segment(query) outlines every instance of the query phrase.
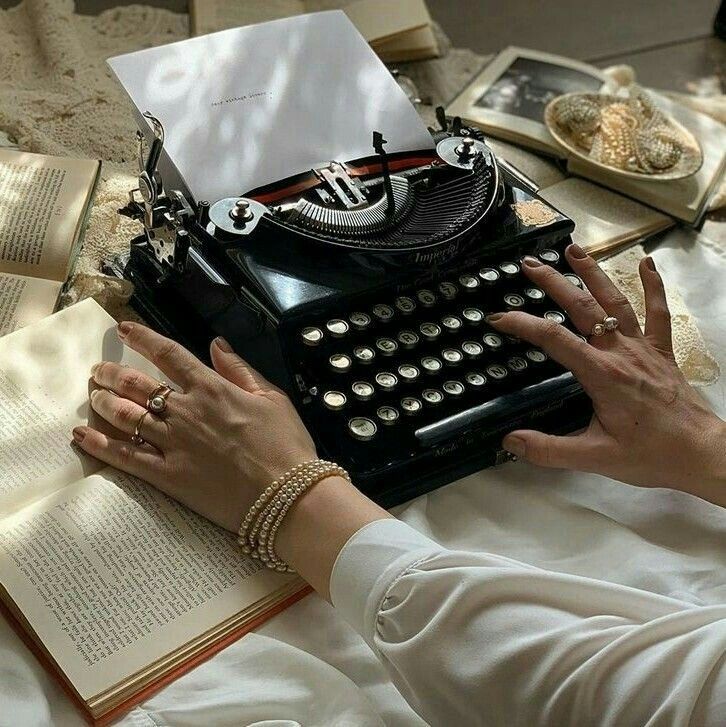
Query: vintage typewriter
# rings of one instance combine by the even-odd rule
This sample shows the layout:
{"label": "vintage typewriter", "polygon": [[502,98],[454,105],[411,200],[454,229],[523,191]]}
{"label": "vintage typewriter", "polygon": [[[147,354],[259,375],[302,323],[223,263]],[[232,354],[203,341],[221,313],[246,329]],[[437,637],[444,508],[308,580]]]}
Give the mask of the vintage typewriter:
{"label": "vintage typewriter", "polygon": [[134,306],[148,322],[207,359],[210,339],[222,334],[244,358],[289,394],[323,455],[348,469],[359,488],[387,507],[479,469],[507,460],[500,443],[505,432],[526,426],[560,434],[582,427],[590,416],[590,402],[573,376],[536,347],[494,331],[484,320],[489,312],[520,309],[570,325],[564,313],[521,273],[520,258],[528,253],[568,274],[577,286],[582,282],[566,268],[563,253],[574,223],[537,197],[533,185],[515,169],[496,159],[480,133],[438,110],[439,129],[431,130],[437,151],[421,155],[386,154],[383,136],[373,132],[371,157],[358,163],[337,162],[240,197],[194,203],[179,191],[165,190],[157,165],[163,146],[163,127],[147,114],[154,136],[146,160],[139,134],[140,182],[122,213],[143,223],[143,232],[131,242],[129,253],[115,260],[110,268],[135,283]]}

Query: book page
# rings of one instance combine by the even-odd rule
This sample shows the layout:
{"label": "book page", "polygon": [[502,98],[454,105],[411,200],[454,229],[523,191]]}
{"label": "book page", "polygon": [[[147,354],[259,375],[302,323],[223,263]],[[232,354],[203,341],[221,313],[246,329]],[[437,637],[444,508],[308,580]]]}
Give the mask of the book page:
{"label": "book page", "polygon": [[0,273],[0,337],[33,323],[51,314],[55,308],[63,284],[57,281]]}
{"label": "book page", "polygon": [[0,581],[41,641],[84,700],[88,700],[141,670],[293,581],[295,577],[279,575],[241,554],[234,536],[183,507],[154,488],[109,467],[58,492],[0,523]]}
{"label": "book page", "polygon": [[384,41],[414,30],[427,27],[431,21],[425,2],[421,0],[398,0],[394,2],[387,0],[357,0],[345,5],[343,9],[358,30],[369,43]]}
{"label": "book page", "polygon": [[300,14],[306,12],[306,6],[304,0],[277,0],[273,3],[261,2],[247,2],[247,0],[190,0],[189,6],[191,35],[197,36],[232,28]]}
{"label": "book page", "polygon": [[97,362],[104,360],[128,363],[160,380],[160,374],[149,362],[121,344],[115,329],[116,323],[95,301],[89,299],[0,339],[0,517],[8,515],[23,506],[99,469],[102,465],[72,445],[72,427],[82,424],[99,423],[89,404],[90,369]]}
{"label": "book page", "polygon": [[4,272],[63,281],[67,275],[73,246],[80,233],[80,229],[99,168],[98,161],[62,158],[0,148],[0,272]]}

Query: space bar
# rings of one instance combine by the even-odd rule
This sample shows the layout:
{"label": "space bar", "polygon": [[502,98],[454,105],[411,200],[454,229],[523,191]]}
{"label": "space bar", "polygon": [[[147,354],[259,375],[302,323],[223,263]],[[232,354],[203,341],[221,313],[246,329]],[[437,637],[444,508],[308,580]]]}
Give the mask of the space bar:
{"label": "space bar", "polygon": [[489,425],[493,427],[508,419],[514,419],[549,402],[558,401],[581,390],[581,386],[570,371],[556,377],[532,384],[512,393],[505,394],[422,427],[415,431],[415,436],[424,445],[434,445],[476,426]]}

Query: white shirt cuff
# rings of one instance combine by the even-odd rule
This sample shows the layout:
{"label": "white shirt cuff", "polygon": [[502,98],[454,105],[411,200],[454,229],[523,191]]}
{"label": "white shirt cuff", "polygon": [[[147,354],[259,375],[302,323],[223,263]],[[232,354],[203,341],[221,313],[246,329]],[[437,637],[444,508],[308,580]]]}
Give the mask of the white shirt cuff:
{"label": "white shirt cuff", "polygon": [[330,584],[331,601],[343,618],[373,646],[377,615],[386,593],[395,580],[414,563],[440,552],[443,547],[398,519],[382,519],[368,524],[352,535],[337,556],[331,575]]}

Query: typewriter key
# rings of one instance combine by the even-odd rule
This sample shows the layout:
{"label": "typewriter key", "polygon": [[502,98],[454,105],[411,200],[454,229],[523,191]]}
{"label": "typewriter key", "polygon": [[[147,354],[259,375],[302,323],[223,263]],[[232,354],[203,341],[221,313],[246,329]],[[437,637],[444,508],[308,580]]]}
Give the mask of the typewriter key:
{"label": "typewriter key", "polygon": [[456,365],[460,363],[463,359],[463,354],[459,350],[451,348],[447,348],[442,351],[442,357],[447,364],[452,365]]}
{"label": "typewriter key", "polygon": [[426,389],[422,391],[421,396],[425,403],[432,405],[437,405],[441,403],[444,398],[443,394],[439,391],[435,389]]}
{"label": "typewriter key", "polygon": [[526,351],[525,355],[529,361],[535,364],[541,364],[545,362],[548,358],[546,354],[542,351],[538,349],[530,349]]}
{"label": "typewriter key", "polygon": [[475,341],[466,341],[462,343],[462,349],[466,355],[472,358],[477,358],[482,354],[484,350],[482,345]]}
{"label": "typewriter key", "polygon": [[471,387],[475,389],[479,389],[486,384],[486,378],[481,373],[477,372],[470,372],[466,374],[465,379],[466,383]]}
{"label": "typewriter key", "polygon": [[319,328],[313,327],[307,327],[302,330],[301,335],[304,343],[309,346],[317,346],[323,339],[323,332]]}
{"label": "typewriter key", "polygon": [[363,312],[354,312],[350,314],[349,319],[351,323],[356,330],[365,330],[370,326],[371,322],[371,317],[367,313]]}
{"label": "typewriter key", "polygon": [[349,420],[348,425],[349,431],[354,438],[363,441],[367,441],[373,438],[377,431],[377,426],[372,420],[365,417],[355,417]]}
{"label": "typewriter key", "polygon": [[454,397],[458,397],[464,394],[465,388],[461,382],[457,381],[450,380],[445,382],[442,387],[445,392],[449,395]]}
{"label": "typewriter key", "polygon": [[422,409],[422,405],[421,401],[414,397],[405,397],[400,401],[401,408],[406,415],[415,415],[419,413]]}
{"label": "typewriter key", "polygon": [[329,409],[336,411],[343,409],[347,401],[346,397],[343,393],[336,391],[328,391],[323,396],[324,405]]}
{"label": "typewriter key", "polygon": [[543,318],[554,321],[557,323],[562,324],[565,322],[565,316],[558,311],[545,311]]}
{"label": "typewriter key", "polygon": [[396,387],[398,380],[394,373],[386,372],[378,372],[375,377],[376,382],[380,388],[386,391],[391,391]]}
{"label": "typewriter key", "polygon": [[420,325],[419,330],[426,340],[432,341],[436,340],[439,336],[441,332],[441,328],[437,324],[429,322],[425,322]]}
{"label": "typewriter key", "polygon": [[525,371],[528,367],[528,363],[523,357],[519,356],[513,356],[507,361],[507,365],[509,369],[515,373],[521,373]]}
{"label": "typewriter key", "polygon": [[377,411],[377,416],[381,423],[385,425],[390,425],[394,423],[398,420],[399,416],[398,410],[391,406],[381,406]]}
{"label": "typewriter key", "polygon": [[459,277],[459,282],[464,289],[470,291],[476,289],[479,285],[479,280],[476,276],[469,274],[464,274]]}
{"label": "typewriter key", "polygon": [[564,276],[567,280],[578,288],[583,289],[584,285],[581,279],[577,275],[570,273],[566,273]]}
{"label": "typewriter key", "polygon": [[400,296],[395,299],[394,304],[397,309],[404,315],[408,315],[414,312],[416,308],[416,303],[412,298],[405,296]]}
{"label": "typewriter key", "polygon": [[426,356],[421,359],[421,365],[425,372],[431,374],[437,373],[441,370],[442,366],[442,362],[438,358],[431,356]]}
{"label": "typewriter key", "polygon": [[502,274],[506,280],[511,280],[517,277],[520,271],[520,267],[517,263],[508,261],[502,263],[498,266],[499,270]]}
{"label": "typewriter key", "polygon": [[462,324],[461,319],[455,316],[450,315],[442,317],[442,324],[445,329],[450,332],[454,332],[461,328]]}
{"label": "typewriter key", "polygon": [[414,347],[418,344],[419,340],[419,336],[415,332],[408,330],[403,330],[398,333],[397,338],[402,347],[406,349],[410,349]]}
{"label": "typewriter key", "polygon": [[541,303],[545,297],[545,293],[541,289],[534,287],[525,288],[524,293],[525,298],[530,302],[535,303]]}
{"label": "typewriter key", "polygon": [[333,319],[326,322],[326,327],[328,331],[333,337],[338,338],[342,337],[349,332],[349,327],[345,320],[339,319]]}
{"label": "typewriter key", "polygon": [[560,255],[555,250],[549,249],[544,249],[539,252],[538,256],[541,261],[552,266],[557,266],[560,260]]}
{"label": "typewriter key", "polygon": [[398,369],[398,373],[401,378],[406,382],[413,382],[418,378],[419,374],[419,369],[415,366],[408,364],[402,364]]}
{"label": "typewriter key", "polygon": [[436,304],[436,295],[432,291],[425,289],[417,291],[417,297],[420,303],[425,307],[430,307]]}
{"label": "typewriter key", "polygon": [[503,300],[507,310],[520,310],[524,307],[525,303],[524,298],[518,294],[511,293],[505,295]]}
{"label": "typewriter key", "polygon": [[506,378],[508,374],[507,369],[503,366],[499,364],[492,364],[485,369],[490,378],[497,380],[502,380]]}
{"label": "typewriter key", "polygon": [[485,285],[490,286],[496,284],[500,279],[500,273],[496,269],[488,267],[480,268],[479,275]]}
{"label": "typewriter key", "polygon": [[376,340],[376,347],[380,352],[384,356],[389,356],[394,354],[398,349],[398,344],[393,338],[383,337]]}
{"label": "typewriter key", "polygon": [[438,288],[439,292],[444,299],[449,300],[453,300],[456,296],[458,292],[457,286],[453,283],[446,281],[442,281],[444,282],[439,283]]}
{"label": "typewriter key", "polygon": [[503,339],[499,334],[493,333],[488,333],[484,335],[482,340],[486,347],[490,352],[498,350],[502,347],[503,343]]}
{"label": "typewriter key", "polygon": [[351,387],[353,393],[359,400],[366,401],[372,398],[375,392],[374,387],[370,383],[362,381],[355,381]]}
{"label": "typewriter key", "polygon": [[468,323],[475,325],[481,323],[484,317],[483,313],[480,309],[476,308],[465,308],[462,312],[463,316]]}
{"label": "typewriter key", "polygon": [[351,368],[352,362],[351,358],[344,354],[334,354],[330,357],[329,362],[331,367],[334,371],[342,373],[347,372]]}
{"label": "typewriter key", "polygon": [[362,364],[367,364],[371,363],[374,359],[376,354],[374,350],[370,347],[366,345],[356,346],[353,350],[353,355],[356,360],[357,361]]}
{"label": "typewriter key", "polygon": [[373,306],[373,313],[376,318],[381,322],[388,322],[393,318],[394,314],[394,310],[389,305],[383,304],[378,304]]}

